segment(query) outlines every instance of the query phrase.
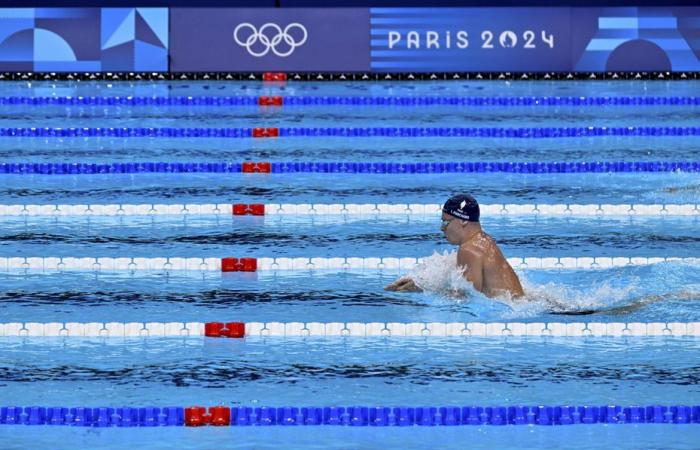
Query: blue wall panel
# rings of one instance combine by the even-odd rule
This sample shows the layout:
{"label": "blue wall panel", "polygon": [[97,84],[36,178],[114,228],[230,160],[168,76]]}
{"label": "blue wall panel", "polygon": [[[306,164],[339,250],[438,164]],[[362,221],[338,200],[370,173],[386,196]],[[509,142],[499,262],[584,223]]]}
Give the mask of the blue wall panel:
{"label": "blue wall panel", "polygon": [[167,8],[16,8],[0,10],[0,70],[9,71],[72,72],[95,71],[132,71],[147,66],[149,71],[168,71],[168,45],[169,37]]}
{"label": "blue wall panel", "polygon": [[[162,8],[140,7],[0,8],[0,71],[43,72],[201,72],[206,71],[367,72],[513,72],[700,71],[700,7],[561,7],[410,8],[406,7],[342,8]],[[248,43],[236,42],[234,31],[243,26],[240,33]],[[263,55],[258,54],[265,45],[275,47]]]}

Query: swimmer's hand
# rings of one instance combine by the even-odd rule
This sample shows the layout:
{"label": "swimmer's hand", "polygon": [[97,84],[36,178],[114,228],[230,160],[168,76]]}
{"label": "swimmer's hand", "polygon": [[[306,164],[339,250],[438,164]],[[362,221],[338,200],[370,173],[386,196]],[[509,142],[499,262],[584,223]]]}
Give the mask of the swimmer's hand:
{"label": "swimmer's hand", "polygon": [[385,290],[389,291],[400,292],[423,292],[423,289],[417,286],[413,280],[409,277],[402,277],[390,284],[385,287]]}

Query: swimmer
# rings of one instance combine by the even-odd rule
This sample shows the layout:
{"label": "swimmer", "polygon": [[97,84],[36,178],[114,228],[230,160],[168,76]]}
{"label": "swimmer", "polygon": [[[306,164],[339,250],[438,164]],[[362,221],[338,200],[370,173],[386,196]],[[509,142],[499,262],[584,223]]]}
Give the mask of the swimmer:
{"label": "swimmer", "polygon": [[[470,194],[459,194],[449,198],[443,207],[441,230],[449,243],[460,246],[457,253],[457,266],[465,268],[463,274],[466,280],[473,284],[474,288],[490,298],[497,297],[510,297],[510,299],[518,299],[524,296],[523,288],[516,274],[501,252],[493,238],[484,232],[479,224],[480,210],[477,202]],[[417,285],[413,279],[407,276],[403,276],[384,288],[389,291],[408,292],[422,292],[421,287]]]}

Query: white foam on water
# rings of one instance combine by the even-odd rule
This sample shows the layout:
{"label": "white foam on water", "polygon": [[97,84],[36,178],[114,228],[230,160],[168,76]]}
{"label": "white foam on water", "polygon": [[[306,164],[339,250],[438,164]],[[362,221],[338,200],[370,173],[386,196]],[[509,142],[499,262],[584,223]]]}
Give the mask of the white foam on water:
{"label": "white foam on water", "polygon": [[627,302],[638,292],[638,283],[628,282],[623,286],[615,286],[608,280],[593,284],[584,289],[553,282],[537,284],[528,280],[524,274],[520,273],[519,277],[525,293],[525,298],[514,301],[506,301],[511,308],[505,318],[536,316],[549,312],[570,313],[574,312],[597,311]]}
{"label": "white foam on water", "polygon": [[456,251],[445,250],[441,253],[435,251],[431,256],[423,258],[421,263],[415,266],[413,270],[406,275],[413,279],[416,285],[425,291],[458,299],[463,299],[472,295],[482,295],[474,289],[473,285],[463,277],[464,267],[457,267]]}
{"label": "white foam on water", "polygon": [[445,250],[441,253],[436,251],[431,256],[423,258],[422,262],[406,275],[414,280],[415,284],[426,292],[436,294],[456,302],[474,300],[480,307],[492,300],[508,306],[509,310],[501,312],[504,319],[536,316],[549,312],[569,312],[596,311],[625,303],[636,295],[638,283],[627,279],[624,286],[614,286],[611,281],[604,281],[583,289],[553,282],[538,284],[531,282],[521,271],[518,275],[525,292],[525,298],[514,300],[507,296],[489,299],[474,289],[473,285],[463,277],[464,268],[457,266],[456,251]]}

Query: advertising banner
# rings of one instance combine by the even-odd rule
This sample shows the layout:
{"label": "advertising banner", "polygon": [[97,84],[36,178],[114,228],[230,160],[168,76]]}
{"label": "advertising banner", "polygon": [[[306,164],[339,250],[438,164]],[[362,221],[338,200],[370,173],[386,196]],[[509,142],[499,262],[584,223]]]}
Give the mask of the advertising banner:
{"label": "advertising banner", "polygon": [[478,7],[474,8],[30,8],[0,8],[0,71],[41,72],[346,72],[568,72],[700,71],[700,7],[617,7],[613,8],[569,7]]}
{"label": "advertising banner", "polygon": [[550,8],[527,7],[507,8],[371,8],[371,66],[373,71],[394,72],[458,72],[462,71],[507,72],[550,72],[661,71],[700,71],[700,7]]}
{"label": "advertising banner", "polygon": [[168,8],[9,8],[0,10],[0,71],[57,72],[140,71],[168,71]]}
{"label": "advertising banner", "polygon": [[570,68],[571,35],[570,31],[571,19],[570,8],[371,8],[371,66],[373,71],[398,72],[423,71],[448,72],[471,71],[566,71]]}
{"label": "advertising banner", "polygon": [[177,72],[192,71],[225,71],[252,72],[269,71],[306,72],[323,71],[346,72],[356,71],[365,72],[370,70],[369,49],[369,10],[365,8],[352,8],[312,9],[304,8],[282,9],[253,8],[249,9],[217,8],[171,8],[171,71]]}

